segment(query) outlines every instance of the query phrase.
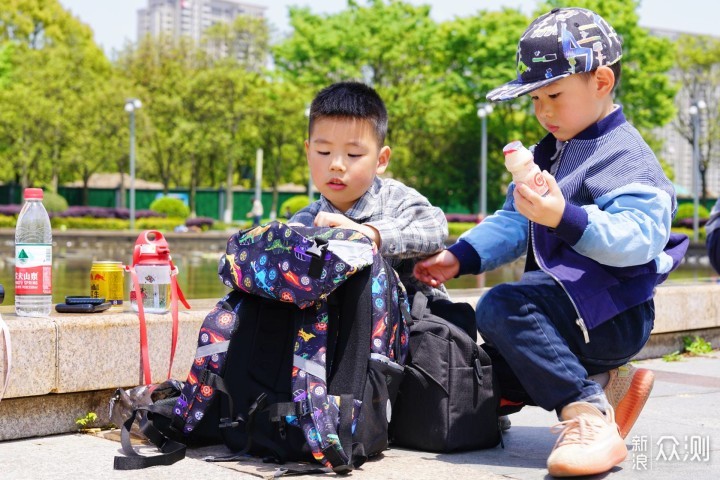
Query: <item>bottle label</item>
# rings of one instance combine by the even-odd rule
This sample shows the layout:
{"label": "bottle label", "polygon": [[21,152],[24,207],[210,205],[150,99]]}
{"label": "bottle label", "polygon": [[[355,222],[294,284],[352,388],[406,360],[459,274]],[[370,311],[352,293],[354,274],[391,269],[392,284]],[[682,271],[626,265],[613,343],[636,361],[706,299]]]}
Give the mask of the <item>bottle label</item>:
{"label": "bottle label", "polygon": [[52,291],[51,272],[52,274],[52,245],[48,244],[17,244],[15,255],[15,295],[51,295]]}
{"label": "bottle label", "polygon": [[549,187],[538,166],[534,164],[532,164],[530,169],[524,172],[522,176],[514,180],[516,184],[522,183],[528,186],[528,187],[539,195],[543,196],[547,194],[549,190]]}

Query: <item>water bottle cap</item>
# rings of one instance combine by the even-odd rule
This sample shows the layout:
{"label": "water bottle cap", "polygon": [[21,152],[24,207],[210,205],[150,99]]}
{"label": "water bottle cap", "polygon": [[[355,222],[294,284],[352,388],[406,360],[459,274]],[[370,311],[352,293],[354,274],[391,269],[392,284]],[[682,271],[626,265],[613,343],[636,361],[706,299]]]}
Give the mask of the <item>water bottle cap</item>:
{"label": "water bottle cap", "polygon": [[43,198],[43,190],[40,188],[25,188],[24,191],[24,199],[38,199],[42,200]]}

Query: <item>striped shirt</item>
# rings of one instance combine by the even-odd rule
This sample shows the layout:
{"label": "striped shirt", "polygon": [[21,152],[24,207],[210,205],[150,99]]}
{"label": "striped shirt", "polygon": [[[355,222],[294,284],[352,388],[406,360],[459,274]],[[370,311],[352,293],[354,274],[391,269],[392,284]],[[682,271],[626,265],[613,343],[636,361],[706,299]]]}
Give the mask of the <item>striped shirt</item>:
{"label": "striped shirt", "polygon": [[444,243],[448,235],[447,221],[442,210],[431,205],[429,201],[417,191],[396,180],[376,178],[370,189],[346,212],[341,212],[324,197],[296,213],[289,221],[312,227],[315,218],[319,212],[337,213],[342,214],[357,223],[370,225],[378,231],[381,239],[380,253],[389,260],[398,273],[402,282],[410,294],[419,290],[428,296],[432,295],[438,298],[448,298],[445,288],[436,289],[419,282],[412,273],[416,262],[444,249]]}

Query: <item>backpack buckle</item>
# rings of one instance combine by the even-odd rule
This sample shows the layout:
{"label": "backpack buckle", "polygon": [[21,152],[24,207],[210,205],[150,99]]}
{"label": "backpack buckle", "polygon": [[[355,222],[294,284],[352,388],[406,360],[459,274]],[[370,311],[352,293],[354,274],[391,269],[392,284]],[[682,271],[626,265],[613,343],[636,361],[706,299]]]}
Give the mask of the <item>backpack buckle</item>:
{"label": "backpack buckle", "polygon": [[245,421],[245,420],[241,415],[237,415],[239,416],[233,421],[228,417],[220,418],[219,428],[237,428],[240,424],[240,423]]}
{"label": "backpack buckle", "polygon": [[250,407],[248,411],[249,418],[251,418],[255,415],[258,410],[260,411],[264,410],[267,404],[267,393],[261,393]]}
{"label": "backpack buckle", "polygon": [[322,268],[324,264],[324,259],[328,246],[328,241],[321,238],[313,238],[313,245],[306,250],[306,253],[311,256],[310,264],[308,270],[308,276],[315,278],[320,278],[322,274]]}
{"label": "backpack buckle", "polygon": [[311,409],[308,402],[308,398],[302,400],[295,403],[295,413],[298,418],[307,415],[311,413]]}

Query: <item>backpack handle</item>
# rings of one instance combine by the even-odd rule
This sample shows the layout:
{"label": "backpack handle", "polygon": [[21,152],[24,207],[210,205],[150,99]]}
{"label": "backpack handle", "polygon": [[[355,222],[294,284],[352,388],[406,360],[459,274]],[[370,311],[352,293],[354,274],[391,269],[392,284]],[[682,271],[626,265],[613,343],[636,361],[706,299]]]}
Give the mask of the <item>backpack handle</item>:
{"label": "backpack handle", "polygon": [[139,235],[136,241],[133,254],[133,265],[140,263],[156,263],[171,262],[169,247],[167,241],[161,232],[154,230],[146,230]]}

